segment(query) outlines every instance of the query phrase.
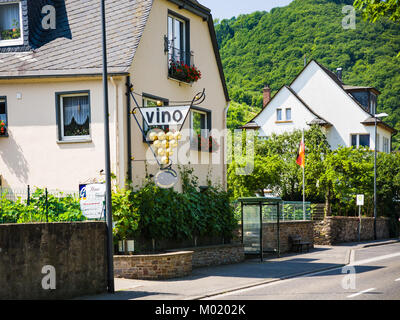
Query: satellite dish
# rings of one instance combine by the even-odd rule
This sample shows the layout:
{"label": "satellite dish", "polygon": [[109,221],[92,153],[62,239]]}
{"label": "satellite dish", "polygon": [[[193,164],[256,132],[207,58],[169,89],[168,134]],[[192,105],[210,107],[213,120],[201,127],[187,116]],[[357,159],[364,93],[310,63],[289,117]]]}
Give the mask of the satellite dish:
{"label": "satellite dish", "polygon": [[163,169],[165,170],[161,170],[155,175],[154,180],[157,186],[163,189],[169,189],[173,187],[177,184],[178,180],[178,174],[172,169]]}

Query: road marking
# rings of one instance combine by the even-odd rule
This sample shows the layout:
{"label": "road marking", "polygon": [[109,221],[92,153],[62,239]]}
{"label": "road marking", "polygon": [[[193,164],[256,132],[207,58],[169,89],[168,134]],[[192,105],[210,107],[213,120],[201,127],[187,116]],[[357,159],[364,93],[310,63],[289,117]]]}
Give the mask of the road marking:
{"label": "road marking", "polygon": [[[350,264],[338,267],[325,270],[308,273],[301,275],[291,277],[287,279],[277,279],[271,282],[257,285],[258,284],[251,285],[250,287],[242,289],[234,290],[230,292],[219,294],[213,295],[212,297],[208,297],[201,300],[212,300],[217,299],[223,297],[244,293],[255,290],[262,289],[267,287],[281,284],[285,282],[293,281],[297,280],[301,278],[305,278],[314,276],[338,270],[343,270],[343,267],[348,266],[356,266],[369,263],[392,258],[395,257],[400,256],[400,253],[396,253],[372,258],[358,261],[351,261],[356,258],[351,254],[354,252],[351,252],[350,260]],[[365,292],[355,294],[356,296],[365,293]],[[396,281],[400,281],[400,278],[396,280]],[[348,296],[349,299],[352,296]],[[375,290],[374,288],[370,290]]]}
{"label": "road marking", "polygon": [[367,293],[371,291],[376,290],[375,288],[372,288],[359,292],[358,293],[347,296],[347,298],[353,298],[357,296],[359,296],[363,294]]}
{"label": "road marking", "polygon": [[349,266],[351,266],[365,264],[372,262],[374,262],[378,261],[392,258],[400,256],[400,253],[393,253],[395,254],[383,255],[385,256],[380,256],[373,258],[363,260],[352,262],[354,263],[349,264]]}
{"label": "road marking", "polygon": [[400,278],[399,278],[395,280],[395,282],[399,282],[400,280]]}

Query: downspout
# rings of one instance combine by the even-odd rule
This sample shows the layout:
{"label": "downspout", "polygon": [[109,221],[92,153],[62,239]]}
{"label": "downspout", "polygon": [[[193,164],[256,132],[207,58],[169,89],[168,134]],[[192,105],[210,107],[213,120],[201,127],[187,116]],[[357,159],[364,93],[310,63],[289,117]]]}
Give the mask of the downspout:
{"label": "downspout", "polygon": [[132,155],[131,134],[131,120],[130,116],[131,112],[131,103],[130,90],[131,80],[130,76],[126,76],[126,95],[127,99],[126,103],[127,107],[127,138],[127,180],[129,184],[132,179]]}
{"label": "downspout", "polygon": [[115,148],[116,155],[115,153],[116,158],[115,167],[116,172],[115,172],[117,179],[116,183],[119,187],[121,184],[120,177],[119,172],[120,174],[120,167],[119,154],[120,150],[119,141],[120,143],[119,129],[118,104],[118,85],[115,80],[113,76],[110,79],[114,89],[115,99],[115,110],[114,115],[115,121],[114,119],[115,127],[115,135],[116,139],[115,143],[116,149]]}
{"label": "downspout", "polygon": [[[225,159],[227,159],[226,154],[226,147],[225,145],[227,140],[225,135],[223,142],[223,144],[224,144],[222,149],[223,155],[222,159],[223,171],[223,184],[222,184],[224,187],[226,191],[227,189],[227,163],[225,163]],[[226,130],[227,128],[227,121],[228,113],[230,106],[230,101],[228,101],[227,106],[228,107],[224,108],[223,115],[223,130]]]}

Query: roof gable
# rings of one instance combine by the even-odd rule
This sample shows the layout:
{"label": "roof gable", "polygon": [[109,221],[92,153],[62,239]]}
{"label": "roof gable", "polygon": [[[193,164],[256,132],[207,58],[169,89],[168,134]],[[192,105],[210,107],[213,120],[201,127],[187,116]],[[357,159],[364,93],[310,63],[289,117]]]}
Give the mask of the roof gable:
{"label": "roof gable", "polygon": [[282,92],[286,90],[288,91],[289,95],[293,96],[305,109],[306,110],[315,117],[315,123],[317,123],[321,125],[330,125],[330,123],[324,119],[311,109],[307,103],[297,95],[293,89],[291,87],[284,85],[278,91],[274,96],[262,110],[251,120],[242,128],[254,128],[255,124],[260,125],[257,121],[257,118],[267,109],[269,105],[273,103],[275,99],[277,99]]}

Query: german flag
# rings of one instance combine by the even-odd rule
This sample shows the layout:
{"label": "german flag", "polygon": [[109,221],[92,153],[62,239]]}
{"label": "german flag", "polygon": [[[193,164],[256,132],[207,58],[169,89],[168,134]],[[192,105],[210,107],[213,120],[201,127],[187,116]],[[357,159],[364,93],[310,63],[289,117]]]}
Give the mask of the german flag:
{"label": "german flag", "polygon": [[297,156],[297,158],[296,163],[303,168],[305,168],[305,145],[303,141],[300,143],[299,150]]}

